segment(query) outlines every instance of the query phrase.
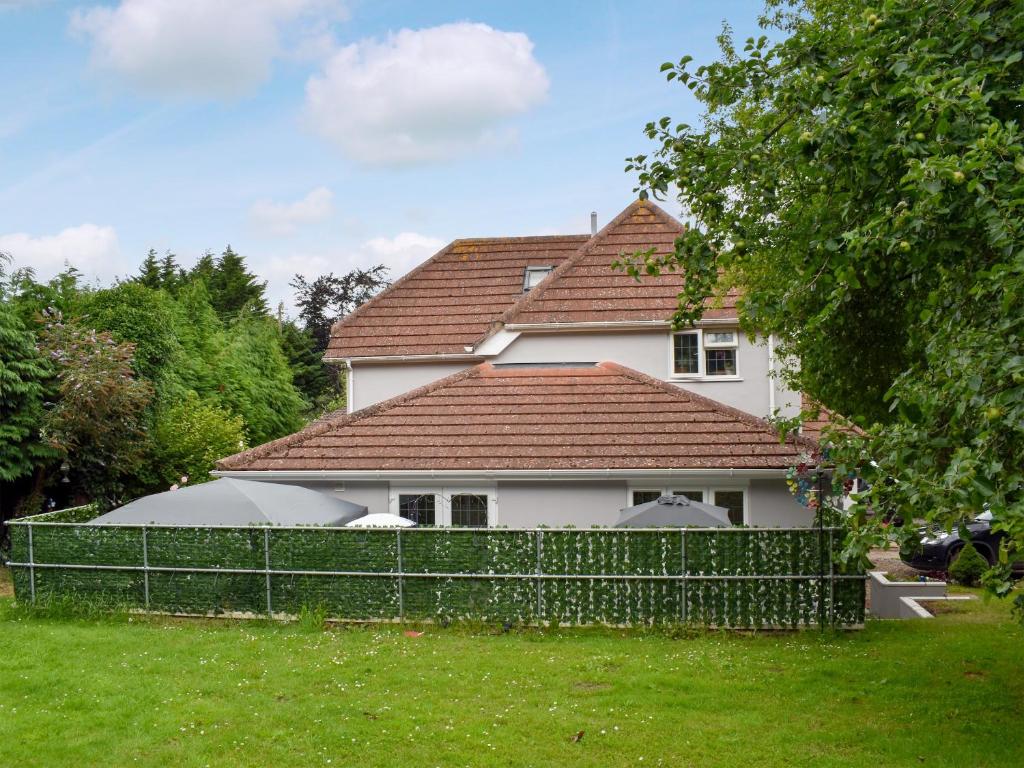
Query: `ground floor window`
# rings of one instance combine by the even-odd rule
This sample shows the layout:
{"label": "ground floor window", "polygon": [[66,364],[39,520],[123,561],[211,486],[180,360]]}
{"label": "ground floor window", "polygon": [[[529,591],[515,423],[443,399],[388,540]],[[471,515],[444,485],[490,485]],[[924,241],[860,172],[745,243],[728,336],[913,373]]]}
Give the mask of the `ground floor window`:
{"label": "ground floor window", "polygon": [[729,490],[716,490],[714,493],[714,504],[729,509],[729,520],[735,525],[740,525],[744,523],[744,507],[745,495],[743,491]]}
{"label": "ground floor window", "polygon": [[423,526],[487,527],[496,524],[497,493],[493,488],[394,488],[391,495],[391,512]]}
{"label": "ground floor window", "polygon": [[636,505],[656,501],[660,496],[664,495],[664,491],[659,489],[653,490],[643,489],[631,490],[631,504]]}
{"label": "ground floor window", "polygon": [[464,493],[451,496],[451,525],[466,527],[486,527],[488,523],[488,500],[486,494],[472,494]]}
{"label": "ground floor window", "polygon": [[420,525],[435,525],[436,515],[436,496],[432,494],[399,494],[399,515]]}

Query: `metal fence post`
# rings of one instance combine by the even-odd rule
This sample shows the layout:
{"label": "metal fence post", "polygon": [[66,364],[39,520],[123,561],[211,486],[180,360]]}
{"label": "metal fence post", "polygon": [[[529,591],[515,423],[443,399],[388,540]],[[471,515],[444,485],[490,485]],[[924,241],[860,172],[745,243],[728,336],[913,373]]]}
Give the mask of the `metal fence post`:
{"label": "metal fence post", "polygon": [[834,630],[835,624],[835,576],[833,550],[832,546],[833,542],[834,530],[829,530],[828,537],[829,578],[829,621],[830,625]]}
{"label": "metal fence post", "polygon": [[400,527],[396,529],[397,547],[397,567],[398,589],[399,611],[399,619],[404,621],[404,600],[403,579],[404,571],[402,553],[402,544],[401,533],[402,529]]}
{"label": "metal fence post", "polygon": [[273,617],[272,605],[271,586],[270,555],[270,532],[269,527],[264,527],[264,534],[265,573],[267,610],[269,617]]}
{"label": "metal fence post", "polygon": [[542,615],[542,561],[543,533],[540,529],[535,532],[536,540],[536,600],[537,604],[536,611],[538,624],[541,620]]}
{"label": "metal fence post", "polygon": [[144,525],[142,529],[143,567],[144,585],[144,598],[146,611],[150,609],[150,592],[149,573],[148,550],[147,529]]}
{"label": "metal fence post", "polygon": [[36,589],[35,578],[34,555],[33,540],[32,523],[27,523],[28,537],[28,552],[29,562],[30,584],[30,597],[33,605],[36,601]]}
{"label": "metal fence post", "polygon": [[686,528],[680,528],[681,538],[681,620],[683,623],[687,622],[688,616],[688,593],[686,545]]}

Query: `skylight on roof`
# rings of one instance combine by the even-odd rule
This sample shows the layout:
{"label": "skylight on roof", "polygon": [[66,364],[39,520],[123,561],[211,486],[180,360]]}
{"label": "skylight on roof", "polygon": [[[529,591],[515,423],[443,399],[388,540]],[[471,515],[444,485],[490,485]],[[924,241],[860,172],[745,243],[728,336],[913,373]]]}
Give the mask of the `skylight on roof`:
{"label": "skylight on roof", "polygon": [[553,270],[553,266],[548,265],[546,266],[526,266],[524,274],[523,291],[528,292],[537,285]]}

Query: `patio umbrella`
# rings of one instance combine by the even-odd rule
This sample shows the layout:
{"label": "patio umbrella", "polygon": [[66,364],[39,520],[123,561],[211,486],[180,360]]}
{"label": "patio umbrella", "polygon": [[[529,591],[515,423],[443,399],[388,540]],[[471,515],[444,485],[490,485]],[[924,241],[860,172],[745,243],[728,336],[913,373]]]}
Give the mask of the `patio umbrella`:
{"label": "patio umbrella", "polygon": [[376,513],[364,516],[346,523],[346,527],[388,528],[405,527],[413,527],[417,525],[414,521],[389,513]]}
{"label": "patio umbrella", "polygon": [[294,485],[223,478],[218,480],[143,497],[92,520],[92,524],[156,524],[190,526],[308,525],[325,526],[340,526],[366,514],[367,508],[323,493]]}
{"label": "patio umbrella", "polygon": [[727,527],[732,525],[726,508],[691,500],[683,495],[667,495],[651,501],[623,509],[614,527],[644,528],[649,527]]}

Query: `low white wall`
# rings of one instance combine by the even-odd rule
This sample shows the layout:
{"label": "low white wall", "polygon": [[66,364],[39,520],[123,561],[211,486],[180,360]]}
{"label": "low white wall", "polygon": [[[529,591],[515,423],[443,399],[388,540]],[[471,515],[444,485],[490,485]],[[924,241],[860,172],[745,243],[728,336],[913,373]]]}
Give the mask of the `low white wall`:
{"label": "low white wall", "polygon": [[894,582],[887,579],[883,572],[879,571],[869,571],[870,612],[873,617],[884,619],[901,619],[921,617],[920,607],[913,604],[913,600],[921,598],[940,598],[946,596],[947,586],[946,582]]}

